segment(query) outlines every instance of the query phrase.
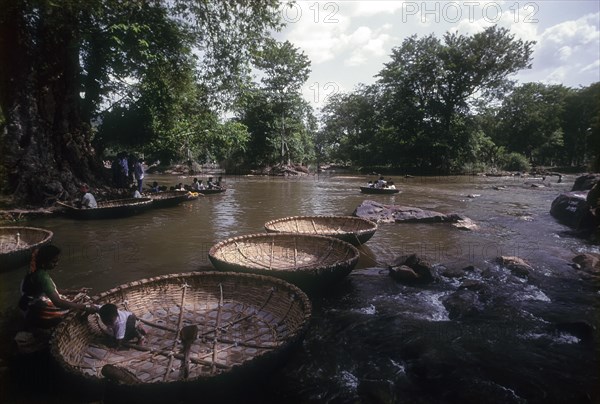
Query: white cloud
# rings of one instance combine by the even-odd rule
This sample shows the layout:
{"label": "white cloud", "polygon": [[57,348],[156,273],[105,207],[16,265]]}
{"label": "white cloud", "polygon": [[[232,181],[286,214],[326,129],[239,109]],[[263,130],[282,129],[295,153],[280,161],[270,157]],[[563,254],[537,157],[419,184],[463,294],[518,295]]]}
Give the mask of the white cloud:
{"label": "white cloud", "polygon": [[[504,8],[501,12],[497,12],[498,9],[490,7],[484,8],[487,4],[484,4],[480,12],[476,14],[475,9],[471,10],[465,14],[465,18],[461,19],[456,25],[449,28],[449,32],[456,32],[460,34],[472,35],[494,25],[510,29],[511,32],[515,37],[524,41],[532,41],[537,39],[537,24],[528,21],[533,18],[528,10],[526,5],[520,8]],[[494,2],[486,2],[490,4]]]}
{"label": "white cloud", "polygon": [[342,38],[346,49],[351,52],[350,57],[345,59],[344,64],[348,66],[357,66],[366,63],[374,57],[381,57],[387,54],[385,46],[389,41],[391,36],[381,31],[390,28],[385,26],[380,30],[373,30],[365,26],[361,26],[348,36]]}
{"label": "white cloud", "polygon": [[367,17],[379,14],[394,14],[403,8],[403,1],[350,1],[341,3],[350,5],[350,15],[354,17],[358,16]]}
{"label": "white cloud", "polygon": [[596,74],[597,80],[600,80],[600,60],[595,60],[595,61],[583,67],[580,71],[583,72],[591,72]]}
{"label": "white cloud", "polygon": [[[539,37],[533,56],[534,67],[541,67],[545,69],[554,69],[562,73],[551,73],[550,78],[560,77],[567,78],[584,70],[586,66],[593,65],[600,57],[600,33],[597,25],[594,25],[598,18],[598,14],[585,16],[576,20],[563,22],[547,28]],[[588,74],[593,75],[591,68]]]}
{"label": "white cloud", "polygon": [[299,1],[296,7],[297,15],[289,13],[288,26],[276,36],[282,40],[288,40],[305,52],[312,62],[312,73],[304,91],[305,96],[316,106],[322,106],[323,96],[333,91],[331,86],[325,88],[326,84],[334,83],[340,91],[351,90],[360,83],[371,84],[374,76],[388,60],[392,47],[401,45],[404,39],[413,34],[421,37],[432,33],[440,38],[446,32],[456,32],[463,35],[471,35],[495,24],[508,28],[515,37],[524,41],[535,41],[532,69],[519,72],[516,76],[520,82],[535,82],[558,83],[573,87],[600,81],[600,40],[598,3],[582,1],[525,2],[503,1],[476,1],[472,2],[444,1],[361,1]]}

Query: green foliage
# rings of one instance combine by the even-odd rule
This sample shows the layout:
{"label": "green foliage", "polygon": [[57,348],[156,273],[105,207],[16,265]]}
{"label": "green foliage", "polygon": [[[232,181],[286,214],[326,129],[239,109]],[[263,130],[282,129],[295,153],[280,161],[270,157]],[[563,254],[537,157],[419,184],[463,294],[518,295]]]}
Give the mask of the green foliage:
{"label": "green foliage", "polygon": [[571,91],[567,96],[566,99],[562,123],[564,146],[563,152],[566,157],[566,163],[573,166],[581,166],[588,163],[590,171],[600,171],[600,81],[589,86]]}
{"label": "green foliage", "polygon": [[[410,37],[392,51],[391,59],[378,74],[379,80],[375,85],[332,99],[331,104],[324,108],[322,139],[335,139],[333,149],[348,157],[356,164],[368,166],[376,162],[398,167],[415,167],[422,172],[453,172],[461,169],[464,164],[471,163],[481,151],[472,117],[472,106],[476,101],[488,102],[503,93],[510,84],[508,76],[529,66],[533,43],[518,40],[505,29],[493,27],[471,36],[447,33],[441,40],[431,35],[422,38]],[[321,145],[320,150],[328,150]]]}
{"label": "green foliage", "polygon": [[516,88],[509,96],[505,98],[498,112],[497,117],[499,123],[495,137],[496,142],[503,145],[509,150],[523,154],[538,165],[550,165],[560,163],[558,150],[563,143],[561,123],[567,97],[572,90],[560,85],[547,85],[539,83],[527,83]]}
{"label": "green foliage", "polygon": [[504,170],[513,171],[518,171],[525,172],[530,170],[531,166],[527,157],[519,153],[512,152],[502,155],[500,158],[500,168]]}
{"label": "green foliage", "polygon": [[[279,4],[273,1],[256,4],[250,2],[228,1],[213,4],[188,1],[176,1],[171,3],[161,2],[120,4],[104,12],[105,20],[99,19],[98,28],[103,26],[108,35],[100,41],[97,34],[90,36],[91,40],[84,42],[84,72],[97,72],[96,76],[85,75],[90,87],[101,83],[102,92],[97,93],[98,98],[90,104],[90,110],[101,99],[110,102],[109,108],[100,114],[102,122],[94,141],[97,151],[106,147],[134,150],[156,156],[164,161],[190,159],[211,160],[229,158],[232,153],[242,151],[247,141],[247,132],[240,126],[218,123],[217,110],[226,105],[237,90],[236,85],[243,79],[250,56],[267,38],[267,29],[279,26],[275,8]],[[101,70],[94,70],[94,65],[103,62]],[[200,46],[202,52],[192,52],[194,46]]]}
{"label": "green foliage", "polygon": [[304,53],[287,41],[282,43],[269,39],[262,48],[256,51],[253,60],[254,64],[262,73],[261,85],[248,85],[244,87],[238,99],[236,111],[238,121],[245,125],[251,135],[246,161],[250,166],[274,164],[278,161],[282,163],[300,162],[313,160],[315,155],[313,137],[316,126],[316,121],[308,104],[301,96],[301,88],[308,78],[310,62]]}

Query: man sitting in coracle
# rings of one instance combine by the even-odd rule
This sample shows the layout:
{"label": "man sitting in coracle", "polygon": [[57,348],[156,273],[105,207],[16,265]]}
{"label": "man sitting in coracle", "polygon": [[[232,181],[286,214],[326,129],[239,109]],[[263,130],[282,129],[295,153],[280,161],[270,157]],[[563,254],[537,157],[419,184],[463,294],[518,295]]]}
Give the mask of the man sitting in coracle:
{"label": "man sitting in coracle", "polygon": [[82,184],[80,188],[80,190],[83,194],[83,195],[80,201],[80,207],[83,209],[88,209],[97,208],[97,203],[95,197],[89,192],[89,188],[87,184]]}

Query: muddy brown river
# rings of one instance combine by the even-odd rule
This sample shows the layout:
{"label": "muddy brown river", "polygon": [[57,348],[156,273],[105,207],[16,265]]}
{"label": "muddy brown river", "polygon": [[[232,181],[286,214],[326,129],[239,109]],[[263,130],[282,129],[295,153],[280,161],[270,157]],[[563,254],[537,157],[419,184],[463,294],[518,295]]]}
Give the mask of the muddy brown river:
{"label": "muddy brown river", "polygon": [[[599,402],[600,368],[598,335],[599,283],[584,277],[569,265],[572,256],[582,252],[600,252],[599,248],[573,236],[549,215],[550,203],[559,193],[570,190],[576,175],[563,176],[561,184],[552,179],[508,177],[391,177],[401,192],[394,195],[363,195],[358,188],[374,177],[340,173],[292,179],[240,176],[224,176],[227,192],[124,219],[80,221],[60,216],[31,221],[26,224],[54,231],[53,243],[63,250],[61,261],[51,274],[60,288],[92,287],[95,294],[130,281],[158,275],[209,268],[208,251],[213,244],[230,237],[264,231],[263,223],[276,218],[298,215],[350,215],[365,199],[467,216],[480,226],[476,231],[463,231],[446,224],[381,224],[372,239],[360,248],[361,257],[355,271],[327,295],[313,298],[313,318],[304,342],[278,373],[264,376],[264,385],[235,398],[237,402],[360,403],[403,403],[484,402],[488,403]],[[52,376],[29,377],[22,363],[14,360],[9,335],[19,295],[18,288],[26,268],[0,271],[0,301],[3,341],[1,369],[3,402],[90,402],[104,397],[82,397],[74,394]],[[473,267],[458,278],[436,273],[436,283],[418,286],[403,285],[392,280],[382,268],[399,255],[414,253],[427,258],[430,262],[450,268]],[[498,256],[520,256],[536,269],[529,278],[519,278],[493,261]],[[157,176],[146,179],[166,185],[192,182],[192,178]],[[484,285],[481,290],[464,292],[465,281]]]}

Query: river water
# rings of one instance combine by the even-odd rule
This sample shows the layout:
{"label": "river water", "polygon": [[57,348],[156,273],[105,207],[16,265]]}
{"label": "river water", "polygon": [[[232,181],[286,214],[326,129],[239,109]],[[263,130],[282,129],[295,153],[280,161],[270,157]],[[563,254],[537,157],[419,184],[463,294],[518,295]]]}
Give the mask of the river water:
{"label": "river water", "polygon": [[[569,191],[576,176],[563,176],[563,183],[544,181],[547,187],[531,187],[542,183],[540,178],[498,177],[435,177],[393,178],[401,193],[393,195],[363,195],[357,188],[373,178],[341,173],[292,179],[243,176],[224,176],[227,192],[203,197],[176,207],[149,211],[124,220],[78,221],[63,217],[41,218],[27,224],[54,231],[53,243],[63,250],[62,259],[51,275],[61,288],[92,287],[94,294],[140,278],[209,268],[208,249],[218,241],[234,236],[262,232],[265,221],[292,215],[348,215],[366,199],[467,216],[480,226],[477,231],[463,231],[446,224],[381,224],[372,239],[361,248],[361,258],[354,272],[325,296],[313,297],[313,318],[304,342],[279,372],[265,376],[265,386],[240,400],[262,402],[397,403],[482,402],[493,403],[600,402],[600,365],[598,331],[599,283],[583,276],[569,265],[572,256],[582,252],[599,252],[598,248],[574,237],[548,214],[551,202],[560,192]],[[2,358],[3,396],[9,401],[79,402],[62,388],[13,375],[9,384],[6,375],[15,373],[8,358]],[[416,253],[437,265],[436,283],[410,287],[396,282],[382,269],[398,255]],[[12,319],[24,268],[0,272],[0,299],[3,327]],[[528,278],[521,278],[493,262],[500,255],[522,257],[536,269]],[[157,176],[148,178],[165,185],[191,182],[191,178]],[[453,276],[442,268],[471,268]]]}

